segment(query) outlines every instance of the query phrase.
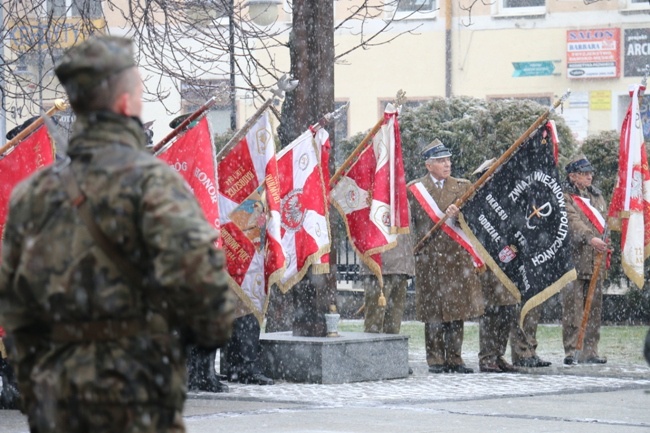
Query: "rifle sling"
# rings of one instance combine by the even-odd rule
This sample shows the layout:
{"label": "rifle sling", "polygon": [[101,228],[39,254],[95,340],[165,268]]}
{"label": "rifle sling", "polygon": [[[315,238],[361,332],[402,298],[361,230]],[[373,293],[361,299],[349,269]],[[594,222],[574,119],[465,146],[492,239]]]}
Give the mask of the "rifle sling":
{"label": "rifle sling", "polygon": [[80,217],[86,226],[90,234],[107,258],[121,271],[128,282],[135,288],[142,287],[143,283],[143,278],[142,274],[131,262],[124,258],[124,254],[118,250],[116,246],[105,234],[99,227],[93,218],[92,211],[90,204],[81,190],[72,172],[70,165],[66,165],[60,172],[60,176],[67,193],[71,201],[72,206],[77,209]]}

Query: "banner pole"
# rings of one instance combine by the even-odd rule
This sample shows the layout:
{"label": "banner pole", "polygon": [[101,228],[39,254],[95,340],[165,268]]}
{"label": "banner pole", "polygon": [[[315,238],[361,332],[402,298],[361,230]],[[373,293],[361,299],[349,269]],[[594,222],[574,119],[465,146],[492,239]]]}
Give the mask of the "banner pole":
{"label": "banner pole", "polygon": [[284,97],[284,93],[291,91],[298,85],[298,80],[292,80],[285,74],[277,81],[277,88],[272,91],[273,95],[263,103],[253,115],[242,127],[228,142],[219,152],[216,157],[217,163],[221,162],[227,155],[240,141],[249,131],[266,109],[270,107],[273,102],[277,99],[281,99]]}
{"label": "banner pole", "polygon": [[337,184],[340,179],[345,171],[352,165],[357,158],[366,148],[369,142],[375,135],[379,130],[383,124],[384,120],[383,114],[382,118],[378,121],[345,161],[332,177],[330,180],[330,186],[333,187]]}
{"label": "banner pole", "polygon": [[[494,163],[454,204],[459,208],[483,185],[499,166],[503,164],[521,145],[548,117],[552,112],[568,98],[571,92],[568,91],[541,115]],[[447,220],[448,216],[445,214],[420,240],[414,248],[414,254],[416,254],[423,248],[425,244],[431,237]]]}
{"label": "banner pole", "polygon": [[[39,117],[22,131],[12,139],[3,146],[0,150],[0,156],[6,152],[13,147],[21,142],[25,138],[34,131],[40,127],[43,123],[43,118]],[[54,106],[47,111],[45,115],[50,117],[56,113],[56,112],[65,110],[68,106],[66,102],[62,99],[58,99],[54,101]]]}
{"label": "banner pole", "polygon": [[[600,272],[603,262],[607,257],[606,253],[598,252],[596,256],[595,262],[585,302],[581,324],[579,330],[575,354],[575,361],[577,362],[579,358],[580,352],[583,348],[584,339],[591,308]],[[609,231],[609,223],[607,223],[603,231],[602,240],[607,242]]]}
{"label": "banner pole", "polygon": [[188,125],[199,117],[205,112],[211,108],[216,102],[216,97],[214,96],[211,98],[186,118],[175,128],[166,136],[158,143],[152,148],[152,154],[157,155],[162,148],[173,139],[181,132],[185,130]]}

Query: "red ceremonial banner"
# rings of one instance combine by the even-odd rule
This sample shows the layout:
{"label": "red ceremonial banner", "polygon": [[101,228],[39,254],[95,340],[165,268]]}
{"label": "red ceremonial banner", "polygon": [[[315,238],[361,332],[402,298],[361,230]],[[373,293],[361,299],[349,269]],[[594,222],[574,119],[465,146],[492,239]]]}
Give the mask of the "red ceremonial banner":
{"label": "red ceremonial banner", "polygon": [[[220,230],[218,186],[216,163],[216,151],[207,119],[203,116],[194,126],[187,130],[168,147],[163,148],[156,156],[162,160],[177,171],[185,179],[204,212],[206,218],[216,229]],[[218,246],[221,246],[223,238],[219,237]]]}
{"label": "red ceremonial banner", "polygon": [[46,126],[41,126],[33,132],[26,138],[8,151],[4,156],[0,156],[0,172],[1,176],[0,185],[0,234],[4,234],[4,226],[8,210],[10,196],[13,189],[18,183],[40,168],[54,163],[54,147],[47,130]]}
{"label": "red ceremonial banner", "polygon": [[384,122],[381,128],[373,138],[372,144],[366,147],[355,162],[349,167],[331,191],[331,201],[344,220],[351,244],[361,259],[377,277],[383,287],[383,279],[381,275],[381,253],[395,247],[398,233],[409,233],[408,206],[399,127],[397,118],[398,114],[392,104],[387,105],[384,115]]}

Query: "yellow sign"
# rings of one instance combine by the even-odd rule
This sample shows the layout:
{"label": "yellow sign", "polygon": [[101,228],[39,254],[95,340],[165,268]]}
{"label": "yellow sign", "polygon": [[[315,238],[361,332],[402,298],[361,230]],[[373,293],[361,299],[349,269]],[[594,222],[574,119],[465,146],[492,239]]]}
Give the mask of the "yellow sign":
{"label": "yellow sign", "polygon": [[600,90],[598,91],[589,91],[589,105],[591,110],[601,110],[610,111],[612,106],[611,101],[611,90]]}
{"label": "yellow sign", "polygon": [[91,20],[85,20],[80,17],[63,17],[59,19],[45,20],[33,19],[10,23],[7,29],[8,36],[11,42],[11,49],[20,52],[24,52],[32,50],[61,49],[68,48],[84,40],[89,36],[91,32],[102,32],[107,28],[106,21],[102,18]]}

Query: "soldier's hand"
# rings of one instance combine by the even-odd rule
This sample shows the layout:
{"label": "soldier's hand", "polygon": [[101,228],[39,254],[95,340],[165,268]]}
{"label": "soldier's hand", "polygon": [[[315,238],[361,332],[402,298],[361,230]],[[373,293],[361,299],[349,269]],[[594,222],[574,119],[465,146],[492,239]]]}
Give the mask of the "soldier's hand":
{"label": "soldier's hand", "polygon": [[607,250],[608,246],[606,242],[605,242],[601,239],[597,237],[593,237],[590,241],[590,245],[597,251],[600,252],[604,252]]}
{"label": "soldier's hand", "polygon": [[453,218],[457,217],[459,213],[459,209],[455,204],[451,204],[446,210],[445,212],[446,214],[449,218]]}

